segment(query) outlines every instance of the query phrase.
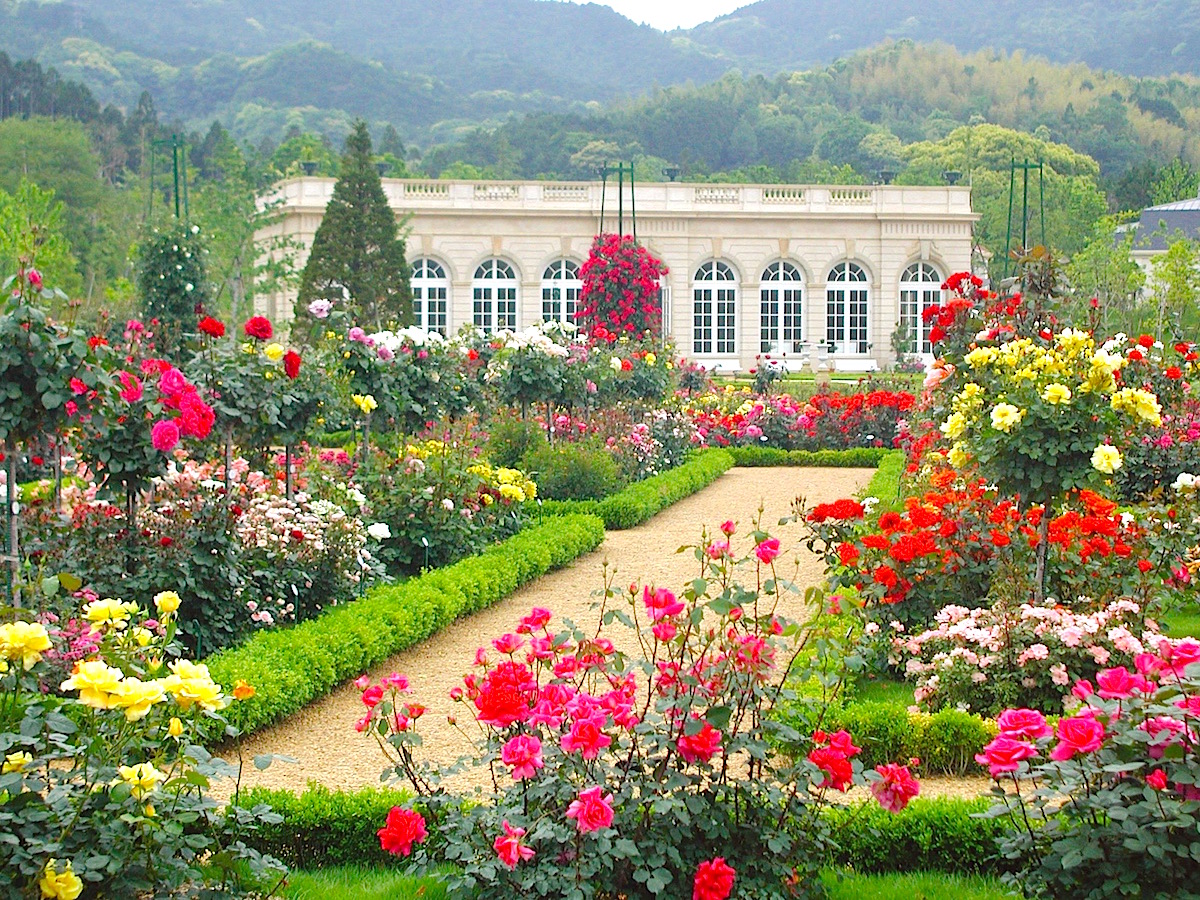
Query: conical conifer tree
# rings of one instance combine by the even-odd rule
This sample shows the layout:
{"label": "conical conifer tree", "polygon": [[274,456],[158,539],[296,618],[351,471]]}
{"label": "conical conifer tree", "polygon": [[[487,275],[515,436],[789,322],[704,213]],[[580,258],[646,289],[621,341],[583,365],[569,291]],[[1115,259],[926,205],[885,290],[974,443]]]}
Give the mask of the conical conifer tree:
{"label": "conical conifer tree", "polygon": [[373,162],[371,141],[365,121],[358,120],[347,140],[334,192],[317,232],[301,280],[296,311],[298,319],[303,319],[310,301],[324,298],[345,305],[361,324],[379,329],[392,325],[409,325],[412,320],[411,294],[404,242],[399,236],[397,220],[386,199],[379,174]]}

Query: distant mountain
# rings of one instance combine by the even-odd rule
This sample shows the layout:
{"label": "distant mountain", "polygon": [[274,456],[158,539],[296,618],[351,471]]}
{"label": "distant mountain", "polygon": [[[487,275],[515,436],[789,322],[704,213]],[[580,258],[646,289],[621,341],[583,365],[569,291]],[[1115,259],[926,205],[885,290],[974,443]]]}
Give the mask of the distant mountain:
{"label": "distant mountain", "polygon": [[1084,62],[1093,67],[1137,75],[1200,74],[1200,4],[1193,0],[964,0],[788,0],[761,0],[685,32],[693,44],[717,50],[747,70],[773,74],[782,70],[801,69],[829,62],[887,39],[911,39],[918,42],[943,41],[965,53],[984,48],[1040,55],[1058,63]]}
{"label": "distant mountain", "polygon": [[710,83],[732,69],[767,73],[817,67],[890,38],[949,42],[965,53],[985,46],[1031,53],[1131,73],[1200,72],[1200,2],[1185,0],[896,0],[762,0],[691,30],[666,33],[635,24],[605,6],[532,0],[135,0],[0,0],[0,48],[15,59],[32,58],[90,86],[99,101],[132,109],[143,91],[149,91],[161,116],[199,127],[218,117],[243,138],[277,137],[289,124],[341,136],[354,116],[395,124],[412,143],[445,141],[479,124],[496,122],[514,113],[545,111],[586,113],[597,104],[674,85]]}

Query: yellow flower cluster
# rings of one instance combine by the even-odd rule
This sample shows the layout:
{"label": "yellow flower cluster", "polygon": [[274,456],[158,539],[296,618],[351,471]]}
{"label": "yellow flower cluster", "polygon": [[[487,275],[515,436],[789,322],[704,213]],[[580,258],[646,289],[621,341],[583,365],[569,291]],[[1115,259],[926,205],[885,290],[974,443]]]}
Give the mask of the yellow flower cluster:
{"label": "yellow flower cluster", "polygon": [[1091,466],[1101,473],[1111,475],[1122,466],[1123,460],[1119,450],[1112,446],[1103,444],[1096,447],[1091,458]]}
{"label": "yellow flower cluster", "polygon": [[[477,476],[500,495],[501,499],[509,503],[520,503],[537,498],[537,485],[520,470],[502,467],[494,468],[485,462],[469,466],[468,471]],[[485,499],[485,505],[489,502]]]}
{"label": "yellow flower cluster", "polygon": [[42,654],[52,646],[45,627],[39,623],[18,621],[0,625],[0,672],[7,671],[7,661],[19,661],[23,669],[27,671],[40,660]]}
{"label": "yellow flower cluster", "polygon": [[170,664],[171,676],[144,681],[135,676],[125,676],[123,672],[99,659],[77,662],[70,676],[60,686],[63,691],[79,691],[79,703],[98,710],[121,709],[129,722],[144,718],[154,705],[165,700],[168,693],[184,711],[195,705],[209,711],[219,710],[228,704],[220,685],[213,681],[206,666],[182,659]]}
{"label": "yellow flower cluster", "polygon": [[375,410],[378,406],[376,399],[370,394],[363,395],[359,394],[354,394],[351,398],[353,402],[364,415],[368,415]]}
{"label": "yellow flower cluster", "polygon": [[1160,404],[1155,395],[1142,389],[1124,388],[1113,394],[1111,401],[1113,411],[1129,413],[1154,426],[1162,425]]}
{"label": "yellow flower cluster", "polygon": [[129,603],[109,598],[105,598],[87,603],[84,608],[85,619],[103,631],[125,629],[131,617],[139,612],[139,608],[136,603]]}
{"label": "yellow flower cluster", "polygon": [[992,410],[990,415],[992,427],[1005,433],[1010,433],[1012,428],[1018,424],[1026,416],[1026,411],[1008,403],[998,403]]}
{"label": "yellow flower cluster", "polygon": [[131,787],[131,793],[134,798],[140,800],[153,791],[159,783],[166,779],[166,775],[155,767],[152,763],[146,762],[130,766],[119,766],[118,771],[119,778]]}

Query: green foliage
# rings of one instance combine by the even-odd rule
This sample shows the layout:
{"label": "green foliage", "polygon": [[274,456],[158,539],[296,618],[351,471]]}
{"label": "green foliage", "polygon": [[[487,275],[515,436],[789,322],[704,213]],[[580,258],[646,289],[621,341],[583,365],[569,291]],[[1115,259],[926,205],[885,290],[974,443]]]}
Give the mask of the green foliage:
{"label": "green foliage", "polygon": [[862,492],[862,497],[874,497],[880,501],[875,511],[881,513],[889,509],[902,509],[904,505],[903,478],[907,463],[905,452],[900,450],[880,451],[877,470]]}
{"label": "green foliage", "polygon": [[169,226],[155,231],[139,248],[138,288],[142,299],[142,315],[147,323],[157,319],[157,325],[152,326],[157,342],[157,349],[164,356],[178,362],[182,357],[184,335],[192,332],[195,322],[207,303],[210,295],[204,263],[204,251],[199,235],[199,228],[183,222],[175,222]]}
{"label": "green foliage", "polygon": [[1104,334],[1141,332],[1140,321],[1135,321],[1135,309],[1140,291],[1145,283],[1145,273],[1131,257],[1135,235],[1131,232],[1122,235],[1117,232],[1117,219],[1103,216],[1096,224],[1091,238],[1069,261],[1066,274],[1074,292],[1073,319],[1080,322],[1087,319],[1086,311],[1092,298],[1096,300],[1100,314],[1100,326]]}
{"label": "green foliage", "polygon": [[605,448],[582,443],[564,443],[553,446],[545,444],[526,453],[521,463],[531,474],[538,486],[539,494],[546,499],[559,500],[602,500],[622,488],[622,478],[616,461]]}
{"label": "green foliage", "polygon": [[375,588],[356,602],[327,611],[323,616],[287,630],[260,632],[240,647],[209,657],[208,664],[217,680],[230,683],[242,678],[256,687],[256,696],[228,710],[231,720],[247,733],[277,722],[333,690],[336,686],[426,638],[458,617],[497,601],[519,586],[597,546],[603,538],[603,524],[593,516],[565,516],[526,530],[482,554],[400,584]]}
{"label": "green foliage", "polygon": [[863,468],[885,465],[894,454],[903,460],[903,453],[882,448],[869,447],[851,448],[843,450],[784,450],[779,448],[747,446],[725,448],[733,456],[736,465],[747,467],[773,467],[777,466]]}
{"label": "green foliage", "polygon": [[297,302],[298,318],[313,299],[327,299],[339,304],[345,302],[354,319],[380,330],[387,326],[412,323],[411,294],[404,242],[398,235],[397,222],[384,193],[372,156],[371,141],[365,122],[359,120],[347,142],[333,194],[316,233],[301,280]]}
{"label": "green foliage", "polygon": [[398,873],[391,864],[371,868],[355,865],[321,869],[313,872],[292,872],[280,895],[289,900],[443,900],[446,896],[445,888],[432,878],[419,878]]}
{"label": "green foliage", "polygon": [[[46,281],[59,287],[68,295],[78,291],[81,283],[69,242],[63,231],[64,205],[56,200],[52,191],[43,190],[31,181],[21,178],[11,195],[0,186],[0,274],[6,277],[20,269],[19,259],[35,254],[33,263]],[[31,239],[35,239],[36,246],[31,246]]]}
{"label": "green foliage", "polygon": [[834,857],[836,864],[864,873],[880,873],[934,871],[967,874],[996,874],[1006,866],[997,854],[996,839],[1007,833],[1008,827],[1003,821],[979,817],[988,807],[987,799],[966,800],[917,798],[899,813],[890,813],[873,805],[832,808],[827,814],[832,822],[837,846]]}
{"label": "green foliage", "polygon": [[1177,157],[1159,171],[1151,190],[1150,205],[1158,205],[1196,198],[1200,184],[1200,174],[1189,162]]}
{"label": "green foliage", "polygon": [[1197,323],[1196,300],[1200,295],[1200,242],[1180,236],[1174,236],[1169,240],[1166,252],[1152,260],[1150,281],[1155,309],[1154,333],[1168,343],[1175,339],[1188,340],[1194,337]]}
{"label": "green foliage", "polygon": [[687,462],[673,469],[628,486],[618,493],[598,502],[584,501],[547,502],[543,508],[543,513],[563,515],[577,512],[598,515],[604,522],[607,529],[619,530],[633,527],[646,521],[666,507],[702,489],[735,464],[731,454],[724,450],[707,449],[696,454]]}
{"label": "green foliage", "polygon": [[514,415],[498,414],[490,420],[488,440],[485,452],[487,458],[493,465],[501,467],[516,467],[521,465],[524,457],[528,454],[537,452],[546,442],[545,429],[539,422]]}

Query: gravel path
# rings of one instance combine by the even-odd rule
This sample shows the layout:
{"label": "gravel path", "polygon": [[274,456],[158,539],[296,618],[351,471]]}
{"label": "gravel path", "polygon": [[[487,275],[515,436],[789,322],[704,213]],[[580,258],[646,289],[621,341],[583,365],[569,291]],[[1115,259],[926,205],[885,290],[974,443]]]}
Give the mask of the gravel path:
{"label": "gravel path", "polygon": [[[821,561],[798,544],[799,526],[777,526],[797,496],[804,496],[810,505],[852,495],[863,488],[873,473],[871,469],[733,468],[700,493],[679,502],[638,528],[608,533],[602,546],[568,567],[545,576],[489,608],[459,620],[421,644],[395,656],[369,674],[376,681],[394,670],[409,675],[414,699],[429,707],[420,727],[425,758],[448,763],[471,748],[467,737],[447,722],[447,714],[462,712],[447,696],[471,667],[477,647],[510,630],[536,605],[581,624],[594,622],[595,593],[602,587],[604,564],[616,570],[614,584],[657,584],[677,591],[696,574],[697,562],[690,553],[676,554],[678,547],[698,542],[702,526],[714,533],[721,522],[731,518],[743,535],[762,510],[761,523],[792,552],[797,565],[796,584],[818,584],[824,574]],[[374,739],[354,731],[353,724],[364,712],[359,690],[348,683],[277,726],[247,737],[240,748],[247,763],[255,753],[277,753],[295,757],[297,764],[276,763],[263,772],[247,764],[242,784],[300,791],[311,780],[334,789],[353,790],[378,784],[385,761]],[[937,794],[977,794],[988,789],[981,778],[978,785],[949,782]],[[804,613],[802,597],[785,595],[779,611],[791,619]],[[237,751],[226,749],[222,756],[234,760]]]}

